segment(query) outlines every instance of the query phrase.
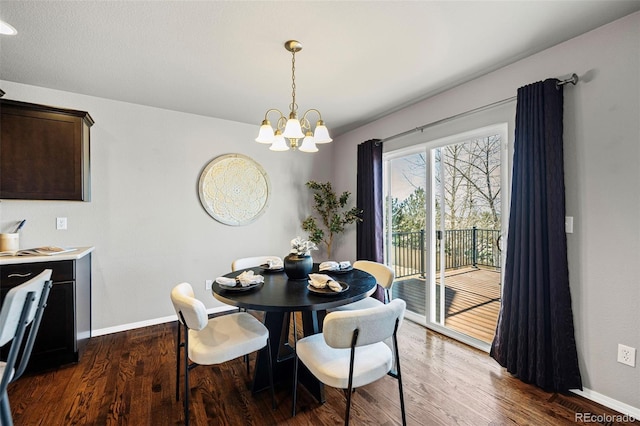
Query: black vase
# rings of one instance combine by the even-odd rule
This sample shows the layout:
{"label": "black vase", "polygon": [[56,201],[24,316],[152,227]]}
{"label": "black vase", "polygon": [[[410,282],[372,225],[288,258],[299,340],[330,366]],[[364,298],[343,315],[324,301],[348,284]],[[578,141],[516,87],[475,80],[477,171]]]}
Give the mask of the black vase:
{"label": "black vase", "polygon": [[299,255],[291,253],[284,258],[284,270],[288,277],[292,280],[306,280],[313,267],[313,258],[309,255]]}

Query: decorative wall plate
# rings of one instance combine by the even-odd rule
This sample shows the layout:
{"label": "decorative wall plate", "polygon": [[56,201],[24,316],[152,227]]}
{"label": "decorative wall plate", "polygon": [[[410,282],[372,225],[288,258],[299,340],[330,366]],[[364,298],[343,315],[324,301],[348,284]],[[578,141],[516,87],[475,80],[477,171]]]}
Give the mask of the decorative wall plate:
{"label": "decorative wall plate", "polygon": [[250,158],[241,154],[227,154],[215,158],[205,167],[200,176],[199,183],[199,195],[201,203],[208,214],[221,223],[233,226],[239,226],[251,223],[264,213],[267,207],[270,193],[270,184],[267,174],[261,166]]}

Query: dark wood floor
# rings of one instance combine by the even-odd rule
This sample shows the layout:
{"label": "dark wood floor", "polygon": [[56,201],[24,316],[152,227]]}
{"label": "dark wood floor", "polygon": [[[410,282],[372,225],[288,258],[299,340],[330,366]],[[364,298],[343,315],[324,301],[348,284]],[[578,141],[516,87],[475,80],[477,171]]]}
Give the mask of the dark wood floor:
{"label": "dark wood floor", "polygon": [[[470,267],[461,269],[447,270],[445,274],[445,326],[490,344],[494,338],[500,307],[500,273],[494,270],[474,268]],[[421,315],[425,315],[425,308],[426,286],[425,279],[417,275],[402,278],[396,281],[393,288],[393,298],[401,298],[406,301],[408,309]],[[436,281],[436,319],[439,314],[439,277]]]}
{"label": "dark wood floor", "polygon": [[[171,323],[92,338],[83,353],[79,364],[37,375],[23,377],[8,387],[15,426],[102,425],[174,425],[183,423],[181,402],[175,402],[175,352],[174,343],[176,324]],[[600,414],[614,412],[576,396],[551,394],[513,378],[485,353],[451,340],[409,321],[405,321],[399,336],[408,425],[573,425],[576,411]],[[192,371],[192,389],[191,421],[193,425],[333,425],[342,423],[346,400],[341,391],[326,387],[326,404],[320,405],[304,389],[300,390],[297,416],[292,420],[290,388],[283,385],[275,389],[279,408],[272,410],[269,392],[251,393],[247,387],[249,381],[242,358],[216,367],[200,366]],[[353,396],[352,425],[396,425],[401,423],[396,379],[386,377],[357,391]]]}

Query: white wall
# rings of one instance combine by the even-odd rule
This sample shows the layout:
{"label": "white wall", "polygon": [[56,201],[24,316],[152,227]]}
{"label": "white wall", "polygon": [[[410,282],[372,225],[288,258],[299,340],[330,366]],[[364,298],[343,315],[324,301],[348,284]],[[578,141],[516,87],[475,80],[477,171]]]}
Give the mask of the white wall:
{"label": "white wall", "polygon": [[[551,77],[566,77],[575,71],[581,78],[579,85],[565,87],[565,176],[567,214],[574,217],[574,233],[567,236],[571,289],[579,359],[586,396],[640,417],[640,364],[633,368],[616,363],[617,343],[640,348],[640,190],[640,14],[636,13],[465,84],[336,138],[333,154],[335,166],[334,180],[336,185],[356,192],[356,175],[352,166],[356,162],[356,145],[371,138],[383,138],[515,95],[518,87]],[[337,257],[355,257],[355,238],[338,248]]]}
{"label": "white wall", "polygon": [[[253,142],[260,124],[251,125],[210,118],[8,82],[0,80],[0,86],[6,93],[5,98],[88,111],[96,122],[91,131],[91,160],[92,200],[88,202],[1,200],[0,205],[0,231],[5,232],[21,219],[28,219],[21,233],[21,249],[41,245],[94,246],[92,272],[93,276],[92,315],[94,331],[115,330],[175,315],[169,299],[170,288],[184,280],[192,283],[199,298],[211,309],[220,305],[205,288],[205,279],[213,279],[229,271],[233,258],[267,254],[285,256],[290,250],[289,240],[302,233],[299,223],[310,211],[311,202],[305,182],[311,179],[327,181],[331,176],[330,150],[322,146],[317,154],[296,152],[274,153],[266,146]],[[270,177],[272,193],[268,209],[258,220],[248,226],[234,227],[221,224],[209,216],[200,204],[197,185],[200,173],[210,160],[226,153],[242,153],[259,162]],[[68,231],[55,230],[55,217],[68,217]]]}

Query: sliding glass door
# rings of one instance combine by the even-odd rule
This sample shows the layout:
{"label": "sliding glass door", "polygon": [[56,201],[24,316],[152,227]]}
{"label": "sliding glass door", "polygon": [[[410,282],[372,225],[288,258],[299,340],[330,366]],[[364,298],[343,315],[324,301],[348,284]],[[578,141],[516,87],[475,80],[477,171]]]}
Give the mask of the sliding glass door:
{"label": "sliding glass door", "polygon": [[388,263],[394,267],[396,274],[393,296],[404,299],[407,303],[410,318],[480,348],[487,349],[493,339],[500,305],[503,238],[506,227],[505,197],[506,179],[506,124],[424,143],[408,149],[385,153],[386,237],[386,254]]}
{"label": "sliding glass door", "polygon": [[425,281],[427,270],[427,258],[432,251],[428,242],[430,234],[427,224],[427,196],[430,192],[427,179],[429,162],[426,160],[429,154],[423,147],[409,152],[405,151],[396,156],[391,156],[384,162],[385,180],[385,209],[386,213],[385,220],[386,233],[385,246],[386,263],[394,267],[396,283],[402,284],[394,284],[394,297],[400,297],[406,301],[408,311],[422,318],[426,317],[427,288]]}

